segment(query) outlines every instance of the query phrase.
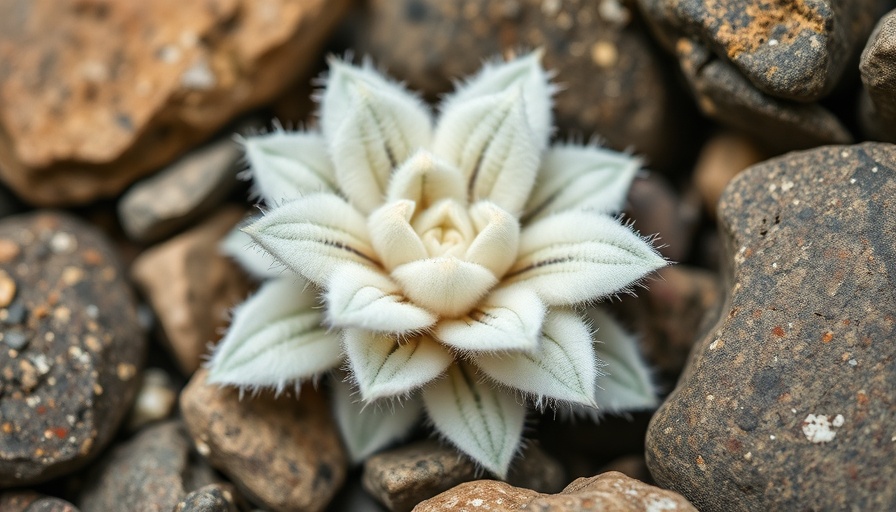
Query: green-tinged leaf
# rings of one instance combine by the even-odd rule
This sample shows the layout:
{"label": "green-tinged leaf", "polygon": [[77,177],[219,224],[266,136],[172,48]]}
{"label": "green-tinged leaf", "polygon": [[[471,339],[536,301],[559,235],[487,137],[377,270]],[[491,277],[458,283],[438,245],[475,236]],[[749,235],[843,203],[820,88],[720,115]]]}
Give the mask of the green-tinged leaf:
{"label": "green-tinged leaf", "polygon": [[331,385],[334,415],[342,437],[352,462],[358,464],[374,453],[405,437],[418,422],[422,408],[422,402],[418,399],[370,404],[366,404],[353,394],[350,384],[339,378],[334,378]]}
{"label": "green-tinged leaf", "polygon": [[397,284],[378,270],[351,264],[342,266],[334,272],[326,291],[327,319],[330,324],[339,327],[356,327],[368,330],[402,334],[421,331],[433,325],[438,320],[434,314],[411,303],[405,298]]}
{"label": "green-tinged leaf", "polygon": [[377,266],[376,255],[369,240],[365,217],[339,197],[331,194],[314,194],[279,206],[254,223],[244,229],[256,242],[286,266],[318,285],[324,286],[335,269],[345,263],[355,263],[368,266]]}
{"label": "green-tinged leaf", "polygon": [[464,453],[500,478],[506,478],[510,463],[519,447],[525,416],[525,406],[519,403],[511,393],[481,380],[472,367],[464,364],[455,364],[450,367],[445,377],[424,388],[423,395],[424,406],[437,431]]}
{"label": "green-tinged leaf", "polygon": [[575,145],[552,146],[544,155],[533,191],[526,205],[524,219],[529,222],[559,211],[575,209],[586,209],[603,213],[615,213],[622,209],[632,180],[641,166],[641,160],[630,155],[595,146]]}
{"label": "green-tinged leaf", "polygon": [[506,351],[518,351],[533,352],[537,350],[542,324],[545,314],[545,308],[537,294],[529,288],[518,286],[495,289],[478,305],[470,312],[458,319],[444,319],[435,326],[434,336],[442,342],[458,350],[476,353],[483,352],[502,352],[496,358],[503,358]]}
{"label": "green-tinged leaf", "polygon": [[323,192],[332,192],[336,191],[335,173],[327,152],[327,145],[321,134],[312,132],[293,132],[275,131],[264,135],[247,137],[245,141],[245,150],[255,186],[266,203],[272,206],[312,193]]}
{"label": "green-tinged leaf", "polygon": [[391,173],[420,148],[427,147],[431,139],[431,120],[429,112],[420,99],[406,91],[403,87],[384,78],[370,66],[356,67],[336,59],[331,59],[329,77],[321,108],[321,122],[335,168],[337,182],[352,204],[364,213],[369,213],[383,203]]}
{"label": "green-tinged leaf", "polygon": [[545,318],[537,351],[533,353],[476,354],[473,360],[485,375],[502,384],[536,396],[540,403],[542,398],[547,398],[596,407],[594,396],[595,382],[599,374],[595,361],[593,344],[590,331],[584,320],[571,309],[550,309]]}
{"label": "green-tinged leaf", "polygon": [[298,278],[284,277],[266,282],[259,291],[235,310],[233,322],[224,338],[217,347],[209,363],[209,382],[251,389],[270,387],[282,390],[287,384],[305,379],[337,366],[342,358],[339,333],[330,331],[321,324],[322,317],[313,289],[304,289],[308,284]]}
{"label": "green-tinged leaf", "polygon": [[561,306],[586,302],[625,290],[647,274],[667,264],[666,260],[645,240],[613,218],[599,213],[583,211],[567,211],[546,217],[522,230],[518,259],[505,277],[505,281],[525,283],[533,288],[549,306]]}
{"label": "green-tinged leaf", "polygon": [[596,330],[595,338],[599,341],[595,345],[596,355],[603,365],[601,369],[605,375],[597,380],[596,400],[600,409],[607,412],[625,412],[652,409],[659,405],[648,367],[640,355],[636,339],[621,328],[613,318],[597,308],[589,308],[586,312]]}
{"label": "green-tinged leaf", "polygon": [[369,402],[384,398],[405,395],[439,376],[453,362],[453,356],[440,344],[427,335],[419,335],[399,338],[381,333],[351,328],[344,330],[344,346],[351,371],[359,387],[362,399]]}
{"label": "green-tinged leaf", "polygon": [[220,249],[226,255],[234,259],[252,276],[260,280],[277,277],[282,274],[284,266],[266,251],[255,243],[250,236],[238,228],[233,228],[221,242]]}

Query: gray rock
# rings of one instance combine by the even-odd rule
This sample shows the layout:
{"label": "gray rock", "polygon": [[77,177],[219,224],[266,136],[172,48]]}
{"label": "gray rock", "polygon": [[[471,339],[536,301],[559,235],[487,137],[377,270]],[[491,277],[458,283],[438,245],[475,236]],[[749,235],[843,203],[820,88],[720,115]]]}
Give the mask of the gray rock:
{"label": "gray rock", "polygon": [[48,496],[44,496],[34,491],[28,490],[12,490],[0,494],[0,511],[5,512],[78,512],[77,508],[67,501],[57,498]]}
{"label": "gray rock", "polygon": [[[393,512],[410,511],[417,504],[459,484],[474,480],[480,475],[475,464],[454,449],[434,441],[423,441],[375,455],[365,461],[362,482],[365,489]],[[544,492],[556,492],[561,489],[565,480],[563,469],[557,461],[535,446],[530,446],[521,459],[515,461],[508,479],[511,484]]]}
{"label": "gray rock", "polygon": [[182,423],[176,419],[148,427],[126,442],[116,447],[102,459],[90,478],[82,494],[80,504],[83,512],[105,512],[115,510],[140,511],[171,511],[187,493],[204,485],[210,484],[216,480],[212,470],[192,452],[192,445]]}
{"label": "gray rock", "polygon": [[106,445],[118,427],[136,392],[146,344],[144,335],[137,319],[135,302],[115,251],[101,233],[71,216],[56,213],[42,212],[3,219],[0,223],[0,270],[17,285],[12,303],[0,309],[3,340],[0,346],[0,486],[21,486],[43,481],[72,471],[84,465]]}
{"label": "gray rock", "polygon": [[213,484],[205,486],[190,493],[176,505],[172,512],[237,512],[237,507],[232,486],[223,484]]}
{"label": "gray rock", "polygon": [[896,509],[896,448],[892,419],[896,414],[892,391],[896,388],[896,333],[894,281],[896,274],[896,214],[896,146],[876,142],[852,146],[837,146],[790,154],[750,168],[733,180],[720,201],[719,221],[727,256],[727,297],[717,322],[697,344],[676,390],[651,420],[646,442],[647,463],[658,484],[680,492],[703,511],[774,510],[891,510]]}
{"label": "gray rock", "polygon": [[238,145],[231,139],[220,139],[189,153],[168,167],[134,185],[120,199],[118,205],[119,219],[127,235],[135,241],[152,242],[166,237],[191,223],[217,206],[234,188],[237,183],[238,162],[242,154]]}
{"label": "gray rock", "polygon": [[864,88],[861,109],[863,128],[873,139],[896,143],[896,9],[885,15],[876,26],[861,56],[860,69]]}

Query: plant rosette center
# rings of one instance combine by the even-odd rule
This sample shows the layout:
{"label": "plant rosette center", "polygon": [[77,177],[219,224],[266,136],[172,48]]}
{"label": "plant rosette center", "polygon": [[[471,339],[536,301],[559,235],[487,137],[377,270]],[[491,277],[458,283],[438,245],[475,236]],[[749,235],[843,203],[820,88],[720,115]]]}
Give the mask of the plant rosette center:
{"label": "plant rosette center", "polygon": [[225,250],[265,281],[258,293],[236,309],[231,326],[210,360],[210,382],[250,389],[269,387],[281,390],[342,366],[347,373],[331,385],[336,418],[353,459],[358,461],[410,430],[423,410],[439,433],[489,471],[503,477],[519,446],[526,412],[524,396],[538,406],[560,405],[582,411],[625,411],[656,406],[649,375],[630,336],[591,303],[627,290],[666,262],[648,241],[616,218],[640,162],[633,157],[590,145],[570,144],[549,145],[552,86],[536,52],[509,62],[487,65],[441,104],[439,119],[415,96],[366,65],[359,68],[333,58],[320,107],[320,131],[276,132],[244,140],[254,186],[267,207],[267,213],[227,239]]}

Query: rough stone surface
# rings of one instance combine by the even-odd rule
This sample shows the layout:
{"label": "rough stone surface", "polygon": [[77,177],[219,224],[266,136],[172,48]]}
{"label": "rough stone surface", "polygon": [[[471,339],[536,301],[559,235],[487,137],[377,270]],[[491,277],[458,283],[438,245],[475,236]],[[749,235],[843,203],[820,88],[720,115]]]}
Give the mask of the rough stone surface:
{"label": "rough stone surface", "polygon": [[238,160],[243,154],[237,143],[229,138],[224,138],[189,153],[167,168],[153,176],[136,184],[123,195],[118,204],[119,219],[127,235],[135,241],[149,242],[161,239],[192,223],[219,204],[234,188],[237,183]]}
{"label": "rough stone surface", "polygon": [[199,225],[143,252],[132,265],[132,277],[147,297],[158,318],[166,345],[170,348],[182,371],[188,375],[197,369],[210,343],[218,340],[223,329],[227,326],[229,313],[233,307],[243,301],[249,293],[250,285],[248,278],[238,265],[219,251],[220,240],[243,218],[242,208],[229,207],[220,211]]}
{"label": "rough stone surface", "polygon": [[764,155],[751,138],[731,132],[725,132],[714,135],[701,148],[693,173],[693,184],[700,197],[705,210],[714,217],[718,201],[725,187],[736,175],[748,167],[764,160]]}
{"label": "rough stone surface", "polygon": [[854,146],[829,147],[787,155],[750,168],[735,179],[720,200],[719,219],[728,262],[727,297],[717,322],[696,346],[677,388],[652,419],[646,442],[647,463],[658,484],[678,491],[704,511],[820,509],[824,510],[896,510],[896,445],[892,420],[896,412],[892,389],[896,389],[896,294],[896,247],[893,243],[896,216],[896,145],[869,143]]}
{"label": "rough stone surface", "polygon": [[860,68],[864,92],[861,108],[863,127],[874,139],[890,142],[896,142],[896,9],[885,15],[877,24],[861,56]]}
{"label": "rough stone surface", "polygon": [[[435,441],[422,441],[373,456],[365,462],[362,483],[367,491],[394,512],[409,511],[417,504],[463,482],[474,480],[480,473],[474,463],[451,448]],[[529,446],[521,459],[515,461],[508,479],[511,484],[544,492],[555,492],[561,489],[565,479],[563,469],[560,464],[536,446]]]}
{"label": "rough stone surface", "polygon": [[193,489],[215,481],[213,473],[192,451],[192,446],[181,421],[173,420],[144,429],[133,438],[115,448],[103,458],[87,481],[80,503],[83,512],[105,512],[115,510],[142,511],[171,511],[183,496]]}
{"label": "rough stone surface", "polygon": [[578,478],[557,495],[544,495],[528,489],[515,487],[503,482],[481,480],[462,484],[418,505],[414,510],[418,512],[488,510],[494,512],[528,510],[547,512],[651,512],[661,510],[672,510],[684,512],[698,511],[686,499],[676,493],[649,485],[614,471],[587,478]]}
{"label": "rough stone surface", "polygon": [[138,322],[135,303],[117,256],[104,236],[94,229],[69,215],[41,212],[3,219],[0,223],[0,271],[17,285],[14,297],[0,312],[0,486],[25,485],[41,481],[78,469],[102,449],[117,429],[136,392],[145,349],[145,337]]}
{"label": "rough stone surface", "polygon": [[700,218],[700,207],[696,197],[680,197],[665,179],[655,173],[650,173],[646,178],[634,180],[628,194],[625,210],[627,217],[635,222],[633,227],[644,235],[659,235],[659,251],[673,262],[679,262],[685,260],[690,250]]}
{"label": "rough stone surface", "polygon": [[851,60],[860,49],[887,0],[639,0],[643,12],[652,21],[661,41],[671,50],[683,39],[688,39],[714,53],[716,58],[728,61],[758,90],[775,97],[805,102],[817,100],[831,92],[837,84]]}
{"label": "rough stone surface", "polygon": [[691,119],[689,103],[678,90],[627,2],[618,0],[524,0],[505,2],[474,0],[447,2],[436,0],[372,0],[357,27],[355,47],[363,54],[369,54],[391,74],[433,99],[439,94],[452,90],[452,81],[477,72],[484,58],[511,53],[521,48],[543,48],[545,67],[556,72],[556,81],[564,89],[555,96],[555,119],[561,135],[599,136],[616,149],[632,148],[646,156],[654,168],[670,165],[682,148],[680,137],[688,131],[684,124]]}
{"label": "rough stone surface", "polygon": [[233,492],[229,485],[219,484],[213,484],[205,486],[190,493],[176,505],[173,512],[238,512]]}
{"label": "rough stone surface", "polygon": [[129,0],[86,1],[63,4],[51,0],[1,0],[0,11],[0,87],[0,171],[4,180],[21,196],[36,204],[73,204],[115,194],[139,176],[147,174],[223,126],[233,116],[272,99],[316,63],[316,56],[328,33],[347,10],[349,0],[274,0],[266,2],[235,0],[134,2]]}
{"label": "rough stone surface", "polygon": [[59,498],[47,496],[43,496],[35,492],[26,490],[19,491],[10,491],[0,495],[0,511],[5,512],[79,512],[79,509],[69,502]]}
{"label": "rough stone surface", "polygon": [[213,466],[227,475],[251,499],[276,512],[323,510],[343,483],[347,469],[347,459],[324,397],[311,387],[303,388],[299,400],[287,393],[276,398],[268,392],[240,400],[240,391],[206,384],[207,371],[198,370],[181,395],[181,410],[197,448]]}

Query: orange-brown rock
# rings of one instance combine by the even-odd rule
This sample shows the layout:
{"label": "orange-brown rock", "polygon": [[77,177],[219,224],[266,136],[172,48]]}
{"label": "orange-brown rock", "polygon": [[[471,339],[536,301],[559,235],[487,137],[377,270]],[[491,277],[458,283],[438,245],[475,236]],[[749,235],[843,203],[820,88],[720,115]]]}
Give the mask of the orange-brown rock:
{"label": "orange-brown rock", "polygon": [[732,132],[723,132],[712,137],[703,145],[694,169],[693,179],[695,188],[699,194],[705,209],[714,216],[717,204],[726,185],[739,173],[746,168],[763,160],[764,156],[762,151],[751,138]]}
{"label": "orange-brown rock", "polygon": [[590,511],[613,512],[644,512],[658,510],[674,510],[678,512],[697,511],[687,500],[677,493],[652,486],[626,476],[618,472],[612,471],[588,478],[579,478],[566,487],[561,493],[554,495],[541,494],[531,490],[511,486],[503,482],[483,480],[462,484],[414,507],[414,512],[486,510],[497,512],[525,510],[536,510],[540,512],[586,512]]}
{"label": "orange-brown rock", "polygon": [[228,122],[234,115],[271,100],[313,67],[324,39],[349,6],[349,0],[274,0],[263,2],[236,0],[181,1],[81,0],[61,3],[51,0],[0,0],[0,135],[0,177],[27,201],[44,205],[75,204],[115,194],[137,178],[166,163]]}

